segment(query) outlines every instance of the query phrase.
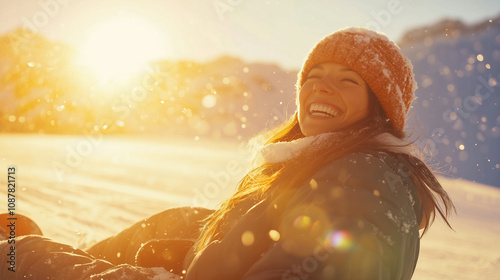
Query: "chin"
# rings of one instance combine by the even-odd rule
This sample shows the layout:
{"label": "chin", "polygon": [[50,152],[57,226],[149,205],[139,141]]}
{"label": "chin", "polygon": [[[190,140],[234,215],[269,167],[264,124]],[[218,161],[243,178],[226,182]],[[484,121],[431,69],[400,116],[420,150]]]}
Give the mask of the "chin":
{"label": "chin", "polygon": [[306,128],[302,129],[301,127],[302,134],[307,137],[308,136],[313,136],[325,133],[332,132],[332,130],[319,129],[311,128]]}
{"label": "chin", "polygon": [[299,124],[301,131],[304,136],[313,136],[325,133],[334,132],[340,129],[341,124],[331,119],[322,119],[307,117],[303,117],[305,118],[299,119]]}

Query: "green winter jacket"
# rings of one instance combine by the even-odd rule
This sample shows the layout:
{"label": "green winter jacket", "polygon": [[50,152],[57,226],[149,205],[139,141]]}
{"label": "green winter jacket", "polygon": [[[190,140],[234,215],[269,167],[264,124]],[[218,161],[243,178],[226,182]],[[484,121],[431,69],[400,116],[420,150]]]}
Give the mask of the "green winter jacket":
{"label": "green winter jacket", "polygon": [[284,193],[254,206],[234,224],[221,240],[212,243],[198,255],[189,267],[186,279],[192,280],[225,279],[265,280],[278,279],[378,279],[383,280],[398,279],[410,279],[416,266],[419,249],[419,223],[421,219],[418,202],[413,183],[393,158],[383,153],[356,153],[332,162],[320,170],[292,195]]}
{"label": "green winter jacket", "polygon": [[[184,278],[188,280],[229,279],[261,280],[282,279],[378,279],[389,280],[410,279],[416,266],[419,250],[419,224],[421,220],[418,199],[412,182],[402,166],[393,157],[381,152],[351,154],[327,164],[295,191],[272,196],[258,203],[223,229],[222,238],[211,243],[202,251],[197,253],[192,262],[188,263],[187,272]],[[140,244],[165,233],[168,229],[168,224],[162,224],[161,213],[150,218],[155,225],[152,231],[141,226],[142,221],[116,236],[101,242],[86,252],[55,245],[53,241],[45,239],[20,240],[18,244],[33,242],[23,253],[19,252],[18,257],[23,260],[18,263],[16,278],[5,278],[7,269],[1,266],[0,279],[23,279],[22,275],[40,276],[30,279],[120,279],[121,275],[129,279],[154,279],[152,272],[145,273],[141,267],[132,266],[135,253]],[[197,233],[192,229],[199,227],[201,219],[211,212],[207,210],[195,218],[195,227],[186,223],[190,235]],[[60,248],[57,255],[57,267],[46,265],[55,248]],[[117,252],[121,252],[122,261],[116,259]],[[2,243],[0,249],[3,253],[6,244]]]}

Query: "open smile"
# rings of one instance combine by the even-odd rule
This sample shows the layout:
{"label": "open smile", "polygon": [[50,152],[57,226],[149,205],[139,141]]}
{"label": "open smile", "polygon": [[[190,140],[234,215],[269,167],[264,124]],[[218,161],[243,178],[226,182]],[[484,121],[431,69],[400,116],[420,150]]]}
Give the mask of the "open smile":
{"label": "open smile", "polygon": [[311,103],[309,107],[309,114],[312,116],[321,117],[332,118],[337,117],[341,113],[339,109],[331,105],[323,103]]}

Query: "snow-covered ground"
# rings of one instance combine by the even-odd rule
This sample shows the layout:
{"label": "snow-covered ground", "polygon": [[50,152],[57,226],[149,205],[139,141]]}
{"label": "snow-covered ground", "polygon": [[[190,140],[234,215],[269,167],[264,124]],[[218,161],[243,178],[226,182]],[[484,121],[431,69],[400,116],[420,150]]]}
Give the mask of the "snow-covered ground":
{"label": "snow-covered ground", "polygon": [[[245,171],[250,158],[237,142],[185,139],[181,138],[161,139],[91,135],[87,137],[71,136],[27,135],[6,134],[0,136],[0,173],[5,172],[0,177],[0,212],[7,212],[7,167],[13,165],[17,167],[17,212],[29,216],[38,223],[45,235],[76,247],[84,248],[127,227],[137,221],[167,208],[184,205],[201,206],[214,208],[223,199],[232,193],[237,182]],[[458,214],[451,219],[455,232],[449,229],[438,219],[429,232],[422,240],[420,257],[414,279],[500,279],[500,189],[465,181],[442,178],[442,182],[456,204]]]}

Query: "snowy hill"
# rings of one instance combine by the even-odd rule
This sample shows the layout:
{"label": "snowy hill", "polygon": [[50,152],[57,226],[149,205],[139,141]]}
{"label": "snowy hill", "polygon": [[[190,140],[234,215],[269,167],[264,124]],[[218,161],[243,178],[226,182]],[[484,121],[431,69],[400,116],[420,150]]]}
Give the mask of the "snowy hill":
{"label": "snowy hill", "polygon": [[467,27],[458,21],[447,20],[434,25],[413,30],[407,33],[400,44],[403,51],[412,61],[419,88],[416,93],[418,99],[413,103],[412,120],[415,134],[420,136],[419,145],[427,147],[437,161],[450,166],[452,175],[500,187],[500,92],[500,17]]}
{"label": "snowy hill", "polygon": [[0,101],[2,105],[0,109],[0,132],[55,133],[81,133],[87,122],[93,119],[91,96],[87,93],[87,88],[82,85],[89,81],[87,76],[73,63],[74,51],[66,45],[51,41],[35,33],[22,29],[18,29],[0,37]]}
{"label": "snowy hill", "polygon": [[[295,72],[286,71],[273,64],[247,63],[233,57],[222,57],[204,64],[187,61],[165,61],[153,62],[147,67],[124,81],[108,81],[104,83],[82,66],[76,64],[72,48],[21,29],[0,37],[0,99],[4,105],[0,110],[0,132],[23,132],[77,134],[99,131],[103,133],[133,133],[163,135],[185,135],[214,138],[249,138],[265,127],[275,125],[286,118],[287,105],[293,104]],[[292,105],[288,110],[294,110]]]}
{"label": "snowy hill", "polygon": [[490,19],[471,25],[467,25],[456,19],[445,19],[432,25],[416,28],[409,31],[404,34],[402,39],[398,42],[400,46],[410,45],[416,42],[422,42],[426,40],[442,37],[456,38],[464,36],[473,36],[477,34],[499,28],[500,26],[500,15],[494,19]]}
{"label": "snowy hill", "polygon": [[[249,162],[248,154],[234,141],[216,141],[205,139],[196,141],[191,138],[174,138],[140,139],[127,136],[107,136],[92,142],[86,137],[47,135],[31,135],[5,134],[0,136],[2,151],[0,158],[0,168],[5,171],[9,165],[17,165],[17,212],[29,216],[39,224],[45,236],[81,248],[86,248],[98,241],[119,232],[137,221],[168,208],[185,205],[200,206],[213,208],[232,193]],[[450,220],[455,232],[447,228],[441,220],[437,220],[428,233],[421,241],[421,252],[413,280],[437,280],[458,279],[463,280],[498,279],[500,257],[500,189],[467,181],[442,178],[440,180],[457,207],[457,215]],[[75,149],[85,144],[94,143],[91,150],[77,162],[71,161]],[[64,173],[53,168],[55,162],[65,166]],[[0,208],[7,209],[7,199],[1,199]],[[7,177],[1,175],[0,184],[6,186]],[[0,187],[0,196],[5,198],[7,189]],[[217,188],[206,186],[216,184]]]}
{"label": "snowy hill", "polygon": [[[168,88],[164,93],[178,108],[177,112],[183,112],[181,116],[176,119],[177,125],[171,129],[172,133],[182,131],[184,135],[193,135],[215,139],[223,137],[228,138],[247,139],[267,127],[271,127],[283,121],[295,111],[294,97],[296,72],[288,72],[273,64],[253,63],[247,63],[236,58],[228,57],[222,57],[213,61],[203,64],[199,64],[191,62],[160,62],[152,66],[169,76],[173,73],[177,79],[169,80]],[[172,89],[178,89],[174,93]]]}

